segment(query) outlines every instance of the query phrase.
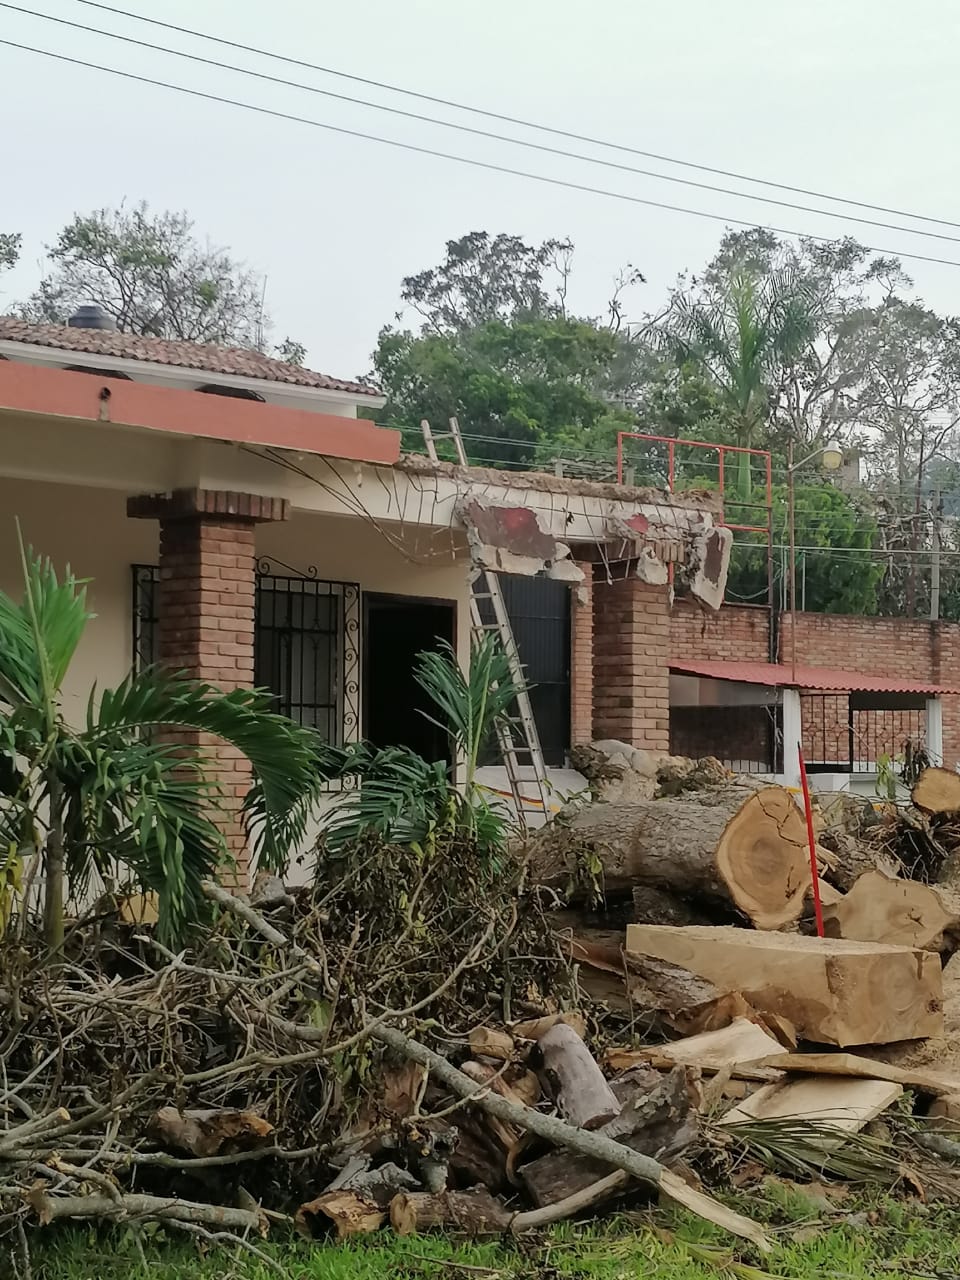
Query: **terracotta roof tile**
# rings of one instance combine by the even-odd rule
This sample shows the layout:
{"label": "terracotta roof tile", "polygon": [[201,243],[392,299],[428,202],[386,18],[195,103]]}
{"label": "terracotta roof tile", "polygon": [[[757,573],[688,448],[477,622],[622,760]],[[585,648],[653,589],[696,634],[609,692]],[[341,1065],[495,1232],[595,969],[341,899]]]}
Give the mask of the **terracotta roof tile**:
{"label": "terracotta roof tile", "polygon": [[250,378],[305,387],[374,396],[380,394],[374,387],[353,381],[337,379],[272,358],[254,350],[135,335],[110,331],[33,323],[9,316],[0,316],[0,340],[117,358],[146,361],[203,372]]}

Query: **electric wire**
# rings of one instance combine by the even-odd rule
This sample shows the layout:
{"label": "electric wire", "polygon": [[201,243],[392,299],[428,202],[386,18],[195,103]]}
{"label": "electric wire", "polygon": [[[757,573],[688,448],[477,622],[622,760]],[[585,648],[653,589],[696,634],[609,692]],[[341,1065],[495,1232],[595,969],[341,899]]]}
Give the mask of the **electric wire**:
{"label": "electric wire", "polygon": [[835,210],[826,209],[662,173],[478,128],[344,94],[158,44],[22,6],[6,0],[0,0],[1,8],[166,55],[340,101],[487,139],[644,177],[820,216],[837,218],[867,226],[959,244],[960,236],[902,225]]}
{"label": "electric wire", "polygon": [[839,196],[817,190],[779,182],[638,148],[479,107],[321,65],[159,19],[94,0],[75,0],[85,6],[201,40],[286,64],[486,118],[591,145],[775,189],[849,205],[874,211],[960,229],[960,222],[899,209],[844,196]]}
{"label": "electric wire", "polygon": [[[219,94],[128,71],[15,41],[1,38],[0,45],[67,64],[82,67],[127,80],[165,89],[199,99],[233,107],[283,121],[301,124],[349,137],[493,172],[537,182],[542,184],[633,204],[751,229],[763,229],[776,234],[828,244],[835,243],[836,238],[708,212],[519,169],[325,122]],[[872,245],[863,245],[871,252],[940,265],[960,267],[960,261]]]}

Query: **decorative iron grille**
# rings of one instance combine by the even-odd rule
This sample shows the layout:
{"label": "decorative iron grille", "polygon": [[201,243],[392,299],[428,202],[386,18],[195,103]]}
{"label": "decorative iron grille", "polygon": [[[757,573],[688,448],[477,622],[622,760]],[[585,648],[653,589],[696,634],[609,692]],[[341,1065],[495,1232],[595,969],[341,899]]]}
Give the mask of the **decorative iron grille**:
{"label": "decorative iron grille", "polygon": [[[305,725],[316,728],[326,741],[338,745],[359,737],[360,647],[360,585],[321,580],[312,566],[305,575],[278,573],[274,569],[290,567],[261,559],[258,566],[255,607],[254,683],[272,693],[277,711]],[[158,659],[158,603],[159,569],[155,566],[133,565],[133,657],[138,671]]]}
{"label": "decorative iron grille", "polygon": [[913,694],[853,693],[807,693],[801,699],[805,754],[811,771],[831,771],[873,774],[885,759],[898,766],[924,747],[926,732],[925,699]]}

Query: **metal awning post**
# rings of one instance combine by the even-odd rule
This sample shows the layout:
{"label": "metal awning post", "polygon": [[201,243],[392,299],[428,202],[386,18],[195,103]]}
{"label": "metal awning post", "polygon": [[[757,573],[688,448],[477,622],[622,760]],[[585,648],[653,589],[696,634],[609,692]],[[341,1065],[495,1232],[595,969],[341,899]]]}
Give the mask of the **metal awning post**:
{"label": "metal awning post", "polygon": [[927,698],[925,705],[925,746],[932,765],[943,765],[943,736],[942,701],[940,697],[934,696]]}
{"label": "metal awning post", "polygon": [[799,689],[791,687],[782,687],[783,756],[784,785],[799,788],[801,784],[798,752],[802,744],[802,729],[801,702]]}

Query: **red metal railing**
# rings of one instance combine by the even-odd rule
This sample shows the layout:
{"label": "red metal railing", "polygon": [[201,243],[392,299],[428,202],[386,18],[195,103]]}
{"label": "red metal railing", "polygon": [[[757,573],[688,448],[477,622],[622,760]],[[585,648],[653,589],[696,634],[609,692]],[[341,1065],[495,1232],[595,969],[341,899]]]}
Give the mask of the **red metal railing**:
{"label": "red metal railing", "polygon": [[[767,546],[767,567],[768,605],[772,610],[774,602],[773,550],[772,464],[770,451],[634,432],[620,431],[617,440],[617,477],[620,484],[625,482],[624,440],[637,440],[653,446],[667,446],[667,475],[669,492],[675,492],[677,447],[707,450],[717,454],[717,487],[721,502],[720,523],[734,531],[765,534]],[[765,503],[753,502],[738,497],[729,504],[735,506],[744,514],[755,511],[763,515],[763,524],[734,523],[725,519],[726,496],[724,487],[725,477],[725,459],[728,454],[761,459],[764,479]]]}

